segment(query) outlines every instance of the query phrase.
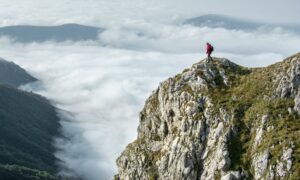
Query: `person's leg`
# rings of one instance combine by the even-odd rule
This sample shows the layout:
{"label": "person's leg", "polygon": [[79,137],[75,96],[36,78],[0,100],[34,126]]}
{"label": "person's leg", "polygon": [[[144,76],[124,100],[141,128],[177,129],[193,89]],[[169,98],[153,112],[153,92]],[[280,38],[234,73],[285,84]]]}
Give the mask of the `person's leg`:
{"label": "person's leg", "polygon": [[207,60],[207,62],[210,62],[212,59],[210,55],[212,53],[208,53]]}

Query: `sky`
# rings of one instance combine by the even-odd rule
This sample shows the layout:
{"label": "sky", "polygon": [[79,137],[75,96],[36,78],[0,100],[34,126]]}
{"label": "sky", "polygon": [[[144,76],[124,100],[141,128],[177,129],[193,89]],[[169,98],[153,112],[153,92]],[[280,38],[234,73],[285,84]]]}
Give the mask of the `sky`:
{"label": "sky", "polygon": [[73,22],[98,26],[117,23],[125,20],[140,19],[148,19],[158,21],[163,21],[167,22],[171,20],[175,21],[185,17],[191,17],[206,14],[222,14],[231,15],[237,17],[245,18],[273,23],[292,23],[299,24],[299,13],[300,1],[296,0],[290,0],[286,1],[278,0],[254,0],[250,1],[230,0],[211,0],[207,1],[201,0],[151,0],[147,1],[141,0],[57,0],[48,1],[50,0],[1,0],[0,5],[1,9],[0,14],[0,26],[8,25],[25,24],[46,25]]}
{"label": "sky", "polygon": [[65,42],[56,42],[51,40],[41,43],[31,43],[23,44],[6,37],[0,37],[0,57],[16,63],[40,80],[38,83],[26,85],[22,89],[33,91],[46,97],[57,107],[64,133],[69,139],[56,139],[55,144],[58,149],[56,156],[62,160],[61,173],[77,175],[87,180],[111,179],[117,172],[115,161],[127,145],[137,137],[138,116],[149,94],[158,87],[159,83],[189,67],[194,63],[205,58],[204,46],[207,41],[211,42],[215,48],[213,56],[224,57],[243,66],[258,67],[266,66],[279,61],[299,51],[300,35],[280,28],[276,28],[265,31],[253,31],[231,30],[221,28],[195,27],[178,23],[184,19],[204,14],[222,14],[259,21],[264,21],[269,23],[294,24],[299,24],[300,10],[300,1],[296,0],[283,1],[279,0],[256,0],[244,2],[239,0],[210,1],[194,0],[151,0],[147,1],[137,0],[37,0],[0,0],[0,26],[27,24],[28,25],[56,25],[66,23],[77,23],[102,27],[106,29],[103,33],[99,34],[98,39],[93,41]]}

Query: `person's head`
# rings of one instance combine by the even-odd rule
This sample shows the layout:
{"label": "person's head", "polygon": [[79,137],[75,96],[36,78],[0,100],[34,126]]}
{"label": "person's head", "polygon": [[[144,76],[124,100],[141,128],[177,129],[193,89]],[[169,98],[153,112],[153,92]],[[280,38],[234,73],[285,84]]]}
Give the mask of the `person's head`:
{"label": "person's head", "polygon": [[208,41],[206,44],[207,45],[209,45]]}

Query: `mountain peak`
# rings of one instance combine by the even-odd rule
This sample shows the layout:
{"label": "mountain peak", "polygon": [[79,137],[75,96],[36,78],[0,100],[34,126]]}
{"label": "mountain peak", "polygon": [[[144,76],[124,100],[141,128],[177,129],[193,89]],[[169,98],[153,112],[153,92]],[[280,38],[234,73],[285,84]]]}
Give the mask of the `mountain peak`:
{"label": "mountain peak", "polygon": [[162,82],[147,100],[145,106],[140,114],[140,121],[137,140],[130,144],[117,160],[119,173],[116,179],[229,179],[262,178],[271,179],[299,177],[300,156],[296,149],[300,144],[299,138],[300,119],[298,113],[300,113],[300,94],[298,90],[300,83],[300,62],[299,53],[277,64],[264,68],[248,68],[240,66],[223,58],[213,58],[213,62],[200,61],[181,73]]}
{"label": "mountain peak", "polygon": [[[252,70],[249,68],[243,67],[236,64],[227,59],[223,58],[219,58],[213,57],[211,61],[207,61],[207,58],[200,61],[200,62],[193,64],[191,68],[184,70],[182,73],[175,76],[175,80],[179,82],[179,84],[185,84],[186,81],[188,84],[192,85],[193,89],[198,91],[202,88],[199,87],[200,85],[206,88],[218,87],[225,86],[230,86],[234,81],[236,76],[241,75],[249,74]],[[194,86],[198,84],[198,87]]]}

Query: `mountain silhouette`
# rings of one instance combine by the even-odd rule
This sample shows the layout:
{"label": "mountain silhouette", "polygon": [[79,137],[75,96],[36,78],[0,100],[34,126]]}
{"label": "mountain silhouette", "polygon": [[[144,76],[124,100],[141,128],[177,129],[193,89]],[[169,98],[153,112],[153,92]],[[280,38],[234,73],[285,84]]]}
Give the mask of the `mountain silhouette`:
{"label": "mountain silhouette", "polygon": [[0,36],[7,36],[18,42],[27,43],[34,42],[38,42],[51,41],[51,40],[59,42],[66,41],[70,40],[71,41],[97,40],[98,34],[102,32],[105,29],[97,27],[87,26],[76,24],[63,24],[65,25],[53,26],[31,26],[27,25],[9,26],[0,28]]}
{"label": "mountain silhouette", "polygon": [[298,25],[294,25],[274,24],[266,23],[262,22],[258,22],[229,16],[216,14],[206,14],[208,15],[204,15],[187,19],[182,23],[185,24],[201,27],[218,28],[223,28],[232,30],[236,30],[251,31],[265,29],[263,30],[268,30],[280,27],[281,28],[297,33],[300,33],[300,26]]}

